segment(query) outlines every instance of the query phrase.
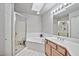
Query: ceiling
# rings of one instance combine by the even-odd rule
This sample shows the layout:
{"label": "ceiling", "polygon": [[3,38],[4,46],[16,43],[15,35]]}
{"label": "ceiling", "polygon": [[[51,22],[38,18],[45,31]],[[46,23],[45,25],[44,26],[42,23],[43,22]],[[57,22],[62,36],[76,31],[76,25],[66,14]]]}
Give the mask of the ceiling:
{"label": "ceiling", "polygon": [[[33,11],[32,8],[33,3],[15,3],[14,5],[14,9],[16,12],[29,14],[36,14],[37,16],[37,11]],[[40,15],[46,13],[46,12],[51,10],[52,8],[52,10],[57,7],[60,6],[61,3],[44,3],[44,5],[42,9],[40,11]],[[55,16],[58,17],[56,16],[61,17],[63,14],[63,16],[68,14],[74,11],[79,9],[79,3],[77,3],[75,4],[69,8],[67,8],[67,10],[63,12],[62,12]]]}
{"label": "ceiling", "polygon": [[[33,3],[15,3],[14,6],[14,10],[17,12],[30,14],[37,14],[37,12],[32,10],[32,7]],[[57,3],[45,3],[43,7],[40,11],[40,14],[43,14],[53,8],[56,7]]]}

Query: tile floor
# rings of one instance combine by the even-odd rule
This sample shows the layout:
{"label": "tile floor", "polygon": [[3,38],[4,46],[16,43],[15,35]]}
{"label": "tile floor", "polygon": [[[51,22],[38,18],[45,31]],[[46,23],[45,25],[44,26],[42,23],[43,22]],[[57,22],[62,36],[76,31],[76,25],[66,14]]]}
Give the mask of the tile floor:
{"label": "tile floor", "polygon": [[44,52],[42,48],[43,48],[43,45],[38,43],[32,42],[28,42],[27,45],[27,47],[25,48],[15,56],[45,56]]}
{"label": "tile floor", "polygon": [[24,48],[21,52],[16,55],[17,56],[45,56],[45,54],[41,52],[35,51],[31,49],[27,48]]}

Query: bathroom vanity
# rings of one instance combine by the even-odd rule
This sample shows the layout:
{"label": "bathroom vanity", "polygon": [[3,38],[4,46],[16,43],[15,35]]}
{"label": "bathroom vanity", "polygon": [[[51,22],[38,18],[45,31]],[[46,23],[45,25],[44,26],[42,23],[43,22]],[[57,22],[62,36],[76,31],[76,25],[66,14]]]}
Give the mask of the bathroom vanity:
{"label": "bathroom vanity", "polygon": [[45,39],[45,54],[49,56],[70,56],[70,54],[65,47],[62,46],[58,44],[47,39]]}
{"label": "bathroom vanity", "polygon": [[79,51],[78,53],[79,48],[79,44],[65,39],[61,39],[61,40],[54,37],[46,37],[45,40],[45,47],[44,45],[45,49],[45,54],[48,56],[79,56]]}

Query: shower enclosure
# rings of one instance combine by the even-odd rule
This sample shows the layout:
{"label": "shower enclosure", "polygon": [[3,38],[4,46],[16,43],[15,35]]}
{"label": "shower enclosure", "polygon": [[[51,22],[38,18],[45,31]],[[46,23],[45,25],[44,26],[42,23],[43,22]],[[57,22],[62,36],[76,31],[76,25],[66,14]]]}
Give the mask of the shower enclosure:
{"label": "shower enclosure", "polygon": [[14,39],[15,45],[14,43],[15,46],[14,51],[15,49],[15,54],[16,54],[23,49],[26,45],[25,42],[26,44],[26,20],[24,16],[18,13],[15,13],[15,41]]}

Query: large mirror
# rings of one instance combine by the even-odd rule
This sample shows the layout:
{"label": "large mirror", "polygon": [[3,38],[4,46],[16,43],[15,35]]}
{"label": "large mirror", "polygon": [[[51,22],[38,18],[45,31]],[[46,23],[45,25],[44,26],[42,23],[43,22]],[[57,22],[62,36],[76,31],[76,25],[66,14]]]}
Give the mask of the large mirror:
{"label": "large mirror", "polygon": [[77,3],[73,4],[72,6],[70,6],[63,11],[53,16],[53,29],[54,35],[62,36],[67,37],[75,38],[79,39],[79,3]]}
{"label": "large mirror", "polygon": [[53,20],[54,18],[53,22],[53,26],[55,28],[53,29],[54,35],[62,36],[69,37],[70,36],[69,29],[69,24],[70,26],[69,19],[69,15],[67,14],[63,16],[56,16],[58,15],[54,16]]}

